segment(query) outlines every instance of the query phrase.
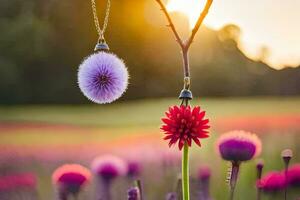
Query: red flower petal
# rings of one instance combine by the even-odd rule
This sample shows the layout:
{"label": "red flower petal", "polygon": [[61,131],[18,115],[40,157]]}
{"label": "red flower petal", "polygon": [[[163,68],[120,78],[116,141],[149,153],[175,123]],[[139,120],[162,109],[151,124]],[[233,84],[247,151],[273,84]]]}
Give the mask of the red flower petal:
{"label": "red flower petal", "polygon": [[210,128],[209,124],[209,120],[204,118],[206,113],[206,112],[201,110],[199,106],[193,108],[189,106],[174,106],[169,108],[168,112],[165,113],[166,117],[161,119],[164,124],[161,127],[161,129],[165,135],[164,140],[169,140],[169,147],[178,142],[178,147],[181,151],[185,143],[191,146],[193,140],[198,146],[202,146],[201,145],[199,138],[205,138],[209,137],[208,129]]}
{"label": "red flower petal", "polygon": [[198,138],[194,137],[193,138],[194,142],[199,146],[201,146],[200,140]]}

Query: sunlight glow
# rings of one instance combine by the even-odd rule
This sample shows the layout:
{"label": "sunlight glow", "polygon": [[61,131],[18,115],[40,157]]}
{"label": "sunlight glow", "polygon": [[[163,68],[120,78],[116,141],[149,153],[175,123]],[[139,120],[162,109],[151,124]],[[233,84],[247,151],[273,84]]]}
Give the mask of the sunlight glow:
{"label": "sunlight glow", "polygon": [[[265,61],[272,67],[278,69],[288,66],[295,67],[300,65],[300,29],[299,22],[300,14],[299,10],[300,4],[300,0],[288,0],[288,3],[283,4],[281,0],[254,0],[250,2],[246,0],[242,0],[238,1],[234,0],[215,0],[207,17],[204,22],[204,24],[213,29],[218,30],[227,24],[234,24],[240,27],[242,32],[239,46],[243,53],[252,59],[258,59],[262,47],[267,47],[270,53],[268,58]],[[167,0],[167,9],[171,12],[179,12],[187,16],[191,30],[196,21],[206,2],[205,0]],[[267,13],[265,8],[269,8]],[[253,15],[253,11],[255,11],[255,15]]]}
{"label": "sunlight glow", "polygon": [[199,15],[201,8],[203,8],[205,2],[204,1],[186,0],[170,0],[169,2],[168,0],[167,7],[168,11],[173,12],[180,12],[184,14],[188,17],[190,25],[190,28],[192,28],[195,24]]}

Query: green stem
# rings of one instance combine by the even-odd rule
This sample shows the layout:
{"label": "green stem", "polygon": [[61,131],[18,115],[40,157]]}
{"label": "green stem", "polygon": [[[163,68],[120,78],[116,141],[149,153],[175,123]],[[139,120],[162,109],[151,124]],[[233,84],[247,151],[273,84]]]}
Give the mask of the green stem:
{"label": "green stem", "polygon": [[182,188],[183,200],[190,200],[189,187],[189,147],[187,143],[186,142],[183,149],[182,166]]}

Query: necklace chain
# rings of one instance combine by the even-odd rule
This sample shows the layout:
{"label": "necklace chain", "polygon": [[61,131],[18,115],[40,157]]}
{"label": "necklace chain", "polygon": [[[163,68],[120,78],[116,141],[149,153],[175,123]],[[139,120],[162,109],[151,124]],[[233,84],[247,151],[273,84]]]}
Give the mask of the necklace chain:
{"label": "necklace chain", "polygon": [[104,34],[106,30],[108,24],[109,16],[110,12],[111,2],[110,0],[107,0],[107,4],[105,16],[102,29],[101,29],[98,16],[97,13],[97,8],[95,0],[91,0],[92,6],[93,15],[94,19],[95,26],[98,33],[100,39],[104,39]]}

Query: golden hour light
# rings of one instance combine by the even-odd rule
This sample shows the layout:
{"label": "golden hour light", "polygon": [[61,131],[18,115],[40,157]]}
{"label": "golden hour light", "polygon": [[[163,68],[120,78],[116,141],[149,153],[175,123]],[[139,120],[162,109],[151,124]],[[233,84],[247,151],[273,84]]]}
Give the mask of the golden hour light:
{"label": "golden hour light", "polygon": [[186,0],[185,1],[181,0],[169,0],[167,4],[167,7],[168,11],[173,12],[179,12],[185,14],[188,18],[190,26],[191,29],[195,24],[199,15],[199,13],[204,6],[205,2],[205,1]]}
{"label": "golden hour light", "polygon": [[0,6],[0,200],[143,200],[147,199],[184,200],[261,200],[270,198],[274,200],[300,200],[300,0],[91,0],[25,0],[2,0]]}
{"label": "golden hour light", "polygon": [[[300,16],[298,9],[300,5],[300,1],[292,0],[288,4],[284,4],[279,0],[247,1],[225,0],[215,0],[208,16],[203,23],[212,29],[217,30],[228,24],[234,24],[241,28],[241,34],[239,40],[239,49],[249,58],[256,60],[260,59],[261,50],[264,48],[268,50],[268,56],[264,61],[270,66],[276,69],[281,69],[287,66],[292,67],[298,67],[300,63],[300,36],[300,26],[298,26],[298,20]],[[188,17],[190,29],[194,26],[199,15],[204,6],[205,2],[204,0],[199,1],[195,0],[167,0],[167,9],[171,12],[180,12]],[[268,13],[264,8],[268,8]],[[252,16],[254,11],[256,16]],[[282,15],[277,14],[282,12]]]}

